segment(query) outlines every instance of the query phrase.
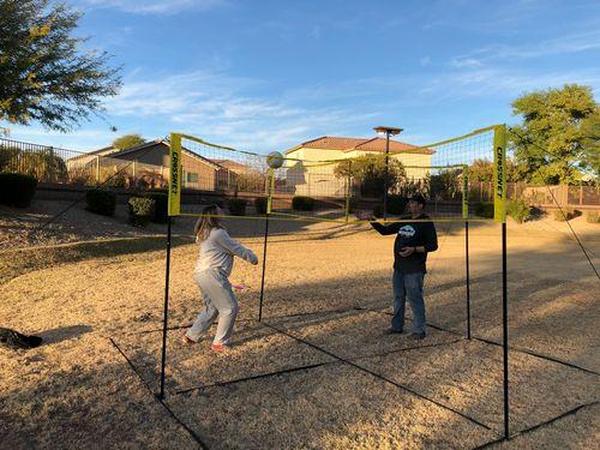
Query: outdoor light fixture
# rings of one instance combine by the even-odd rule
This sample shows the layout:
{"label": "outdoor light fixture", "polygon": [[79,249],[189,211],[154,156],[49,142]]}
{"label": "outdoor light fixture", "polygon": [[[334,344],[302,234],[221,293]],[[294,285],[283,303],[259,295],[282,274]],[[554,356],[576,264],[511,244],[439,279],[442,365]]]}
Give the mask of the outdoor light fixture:
{"label": "outdoor light fixture", "polygon": [[390,136],[394,136],[400,134],[403,130],[402,128],[382,126],[378,126],[373,128],[376,133],[386,135],[385,163],[384,193],[383,204],[383,219],[386,220],[387,216],[387,210],[388,188],[388,173],[389,151],[389,142]]}

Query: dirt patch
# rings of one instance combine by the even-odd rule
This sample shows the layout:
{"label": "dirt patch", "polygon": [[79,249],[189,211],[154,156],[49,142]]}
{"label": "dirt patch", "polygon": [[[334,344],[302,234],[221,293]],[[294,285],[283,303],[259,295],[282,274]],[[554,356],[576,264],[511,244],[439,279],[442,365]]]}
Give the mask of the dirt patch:
{"label": "dirt patch", "polygon": [[[312,225],[281,226],[269,242],[264,303],[264,320],[297,337],[437,400],[437,404],[340,362],[315,348],[256,324],[262,267],[237,263],[230,280],[250,286],[239,297],[241,309],[236,346],[228,357],[207,352],[210,332],[197,348],[180,348],[177,329],[168,333],[168,403],[182,420],[216,447],[420,448],[427,447],[471,448],[497,438],[501,415],[501,362],[496,345],[458,341],[466,332],[466,305],[464,239],[461,225],[440,226],[440,251],[430,255],[426,287],[428,315],[429,337],[415,349],[406,336],[384,336],[382,332],[389,326],[393,237],[380,237],[364,226]],[[164,286],[165,248],[124,244],[126,236],[118,242],[100,242],[74,255],[60,245],[33,253],[1,254],[3,267],[26,267],[0,286],[0,325],[45,336],[47,345],[27,352],[0,350],[1,432],[2,443],[16,447],[103,446],[197,448],[197,442],[160,406],[107,338],[114,337],[147,380],[157,381]],[[593,371],[599,371],[598,284],[575,243],[556,230],[509,225],[509,295],[511,345],[548,355]],[[511,355],[512,426],[515,432],[597,399],[598,376],[514,351]],[[498,225],[473,225],[471,229],[471,289],[473,334],[497,342],[501,336],[500,234]],[[203,305],[191,277],[198,247],[182,238],[172,250],[169,325],[177,328],[190,323]],[[590,448],[598,435],[597,407],[593,406],[516,439],[507,445]],[[262,258],[263,221],[230,223],[231,231]],[[324,366],[176,395],[189,387],[319,364]],[[600,240],[591,231],[583,236],[597,265]],[[496,431],[491,431],[438,404],[479,419]]]}

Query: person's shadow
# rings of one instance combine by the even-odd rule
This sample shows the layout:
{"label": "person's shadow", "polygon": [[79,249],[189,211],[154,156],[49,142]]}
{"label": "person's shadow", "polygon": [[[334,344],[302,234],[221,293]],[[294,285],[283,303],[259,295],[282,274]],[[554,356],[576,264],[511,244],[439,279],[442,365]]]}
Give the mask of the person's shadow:
{"label": "person's shadow", "polygon": [[76,325],[70,326],[62,327],[37,333],[37,335],[43,338],[43,344],[55,344],[64,341],[72,339],[80,336],[92,330],[92,327],[88,325]]}

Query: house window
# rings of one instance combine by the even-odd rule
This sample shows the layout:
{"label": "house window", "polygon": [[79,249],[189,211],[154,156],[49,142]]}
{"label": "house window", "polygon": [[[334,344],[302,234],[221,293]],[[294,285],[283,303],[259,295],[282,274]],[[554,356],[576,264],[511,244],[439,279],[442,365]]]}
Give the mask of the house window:
{"label": "house window", "polygon": [[189,183],[197,183],[199,178],[197,173],[190,172],[186,172],[186,182]]}

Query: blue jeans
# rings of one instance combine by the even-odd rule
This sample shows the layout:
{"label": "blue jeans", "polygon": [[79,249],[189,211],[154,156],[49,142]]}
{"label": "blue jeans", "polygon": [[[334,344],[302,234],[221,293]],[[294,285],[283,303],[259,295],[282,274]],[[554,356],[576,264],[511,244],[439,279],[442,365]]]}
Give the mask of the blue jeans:
{"label": "blue jeans", "polygon": [[421,272],[405,274],[395,270],[393,276],[394,308],[394,314],[392,320],[392,329],[399,331],[403,330],[405,318],[405,308],[406,300],[408,300],[414,317],[413,328],[413,333],[424,333],[426,324],[425,307],[423,296],[423,286],[425,273]]}

